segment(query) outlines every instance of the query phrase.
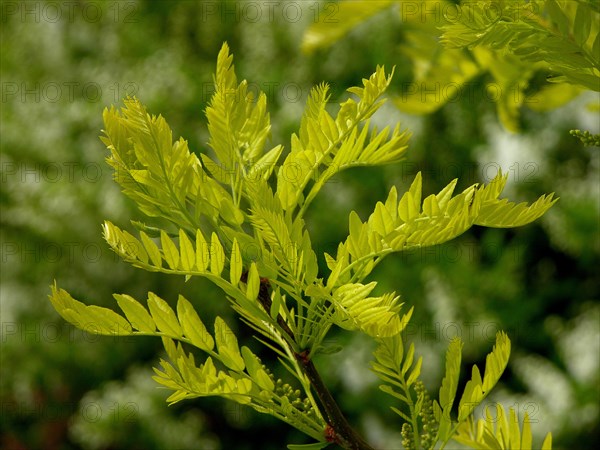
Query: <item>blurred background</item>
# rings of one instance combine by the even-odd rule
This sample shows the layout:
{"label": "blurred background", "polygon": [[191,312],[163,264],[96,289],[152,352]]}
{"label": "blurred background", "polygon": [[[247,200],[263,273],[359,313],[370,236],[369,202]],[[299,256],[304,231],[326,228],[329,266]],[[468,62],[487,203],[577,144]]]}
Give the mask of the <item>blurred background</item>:
{"label": "blurred background", "polygon": [[[289,134],[296,130],[310,87],[325,80],[332,85],[332,103],[345,99],[344,90],[369,76],[378,64],[397,67],[390,92],[396,95],[412,75],[411,59],[399,48],[405,36],[398,15],[377,14],[334,44],[308,55],[301,52],[302,37],[310,25],[336,16],[333,2],[120,1],[4,1],[1,5],[1,287],[0,447],[4,449],[283,449],[287,443],[306,443],[306,438],[284,424],[219,398],[198,399],[167,407],[167,392],[150,379],[162,351],[161,340],[149,338],[114,338],[89,335],[65,323],[46,300],[52,280],[86,303],[114,307],[113,291],[144,299],[149,290],[172,302],[180,292],[193,301],[205,323],[220,315],[243,337],[251,339],[251,333],[233,316],[223,295],[209,284],[143,272],[120,261],[102,240],[100,225],[105,218],[122,227],[143,216],[119,190],[104,159],[108,153],[99,140],[103,108],[135,94],[151,112],[165,116],[176,135],[185,137],[195,152],[207,152],[208,135],[203,113],[212,92],[212,75],[222,41],[229,42],[239,78],[267,93],[273,127],[272,142],[289,146]],[[416,312],[406,332],[424,358],[422,376],[431,393],[437,397],[447,343],[458,334],[464,341],[464,372],[475,362],[481,367],[499,329],[507,331],[513,343],[511,363],[491,399],[530,417],[538,446],[547,431],[553,432],[555,448],[594,448],[599,439],[600,325],[599,284],[599,148],[581,146],[567,131],[576,127],[598,133],[598,115],[586,111],[586,105],[598,97],[584,93],[568,104],[548,112],[521,111],[519,134],[506,131],[498,120],[495,104],[483,96],[465,96],[426,116],[407,115],[388,102],[373,120],[380,126],[400,122],[414,133],[405,164],[348,171],[331,180],[308,214],[308,225],[323,268],[322,252],[332,252],[347,233],[347,215],[354,208],[365,221],[377,201],[385,198],[392,184],[405,191],[419,169],[424,174],[424,194],[436,192],[458,176],[458,190],[493,177],[500,167],[510,175],[504,195],[515,201],[533,201],[542,193],[555,192],[561,199],[543,218],[524,228],[505,230],[474,228],[464,236],[445,245],[390,257],[372,274],[382,290],[396,290]],[[377,449],[400,449],[400,419],[388,409],[394,403],[377,389],[378,380],[368,369],[373,343],[361,336],[341,332],[330,336],[345,349],[316,363],[347,416]],[[473,82],[485,85],[485,74]],[[265,362],[274,359],[263,351]]]}

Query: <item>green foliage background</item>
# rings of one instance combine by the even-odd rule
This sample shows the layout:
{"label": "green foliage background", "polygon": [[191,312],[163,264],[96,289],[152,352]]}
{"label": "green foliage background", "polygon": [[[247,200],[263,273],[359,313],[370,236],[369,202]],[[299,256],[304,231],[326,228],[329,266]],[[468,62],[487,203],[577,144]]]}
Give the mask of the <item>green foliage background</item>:
{"label": "green foliage background", "polygon": [[[125,292],[139,299],[147,290],[174,301],[178,292],[199,303],[208,323],[214,315],[232,316],[221,294],[207,282],[182,280],[136,270],[119,260],[102,240],[100,225],[105,217],[118,224],[141,215],[112,181],[99,135],[102,108],[135,93],[153,113],[160,112],[197,153],[206,151],[207,135],[203,112],[210,97],[215,58],[223,41],[227,40],[235,56],[237,74],[267,93],[275,143],[296,129],[310,87],[325,80],[331,83],[334,102],[350,86],[372,73],[377,64],[397,65],[391,90],[411,81],[411,62],[398,47],[405,37],[398,15],[379,14],[362,24],[330,48],[306,56],[299,50],[305,28],[316,21],[337,20],[334,3],[291,2],[295,7],[269,9],[268,2],[172,2],[126,1],[114,2],[32,2],[3,2],[1,22],[1,171],[1,313],[0,448],[91,449],[281,448],[302,438],[269,417],[211,398],[165,407],[166,395],[150,378],[161,344],[157,340],[92,336],[75,329],[59,318],[45,297],[54,277],[75,296],[108,307],[112,292]],[[585,112],[585,105],[598,96],[580,98],[553,112],[522,111],[520,135],[507,133],[498,122],[495,105],[482,96],[463,97],[428,116],[418,117],[399,113],[390,102],[376,119],[380,124],[400,121],[414,132],[405,163],[388,167],[350,170],[331,180],[311,208],[308,224],[317,248],[326,251],[347,234],[347,214],[354,208],[364,220],[376,200],[383,200],[393,183],[403,192],[419,169],[424,172],[426,194],[436,192],[457,176],[460,188],[492,178],[498,166],[509,172],[508,197],[522,202],[554,190],[561,199],[545,217],[529,226],[513,230],[474,230],[450,244],[390,258],[373,273],[383,291],[397,290],[416,311],[409,332],[431,371],[426,378],[429,389],[439,385],[445,348],[457,331],[463,335],[465,366],[482,361],[499,328],[507,331],[513,343],[513,358],[493,399],[530,414],[537,437],[552,430],[556,448],[590,448],[599,433],[599,308],[598,268],[600,262],[598,148],[584,147],[567,132],[576,127],[598,133],[597,116]],[[346,349],[317,364],[348,417],[381,449],[400,433],[374,375],[367,370],[372,348],[362,338],[339,333],[334,340]],[[242,336],[250,336],[250,330],[231,320]]]}

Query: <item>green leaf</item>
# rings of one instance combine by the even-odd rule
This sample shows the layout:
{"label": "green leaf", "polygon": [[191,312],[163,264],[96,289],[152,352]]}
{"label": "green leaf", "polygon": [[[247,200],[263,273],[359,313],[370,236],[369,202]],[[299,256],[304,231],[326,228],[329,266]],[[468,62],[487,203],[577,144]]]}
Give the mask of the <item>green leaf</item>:
{"label": "green leaf", "polygon": [[260,177],[265,181],[269,179],[275,168],[277,162],[284,148],[282,145],[277,145],[262,156],[250,169],[246,177],[249,182],[256,182]]}
{"label": "green leaf", "polygon": [[121,245],[123,246],[124,253],[131,255],[134,258],[144,263],[148,263],[148,255],[143,246],[136,238],[126,231],[121,231],[120,238]]}
{"label": "green leaf", "polygon": [[412,365],[414,356],[415,348],[413,343],[411,343],[409,347],[409,349],[404,360],[401,371],[402,375],[405,375]]}
{"label": "green leaf", "polygon": [[341,345],[333,344],[332,345],[320,346],[314,351],[325,355],[329,355],[338,353],[344,349],[345,348]]}
{"label": "green leaf", "polygon": [[451,422],[450,414],[456,395],[460,372],[462,349],[463,344],[460,338],[454,337],[450,343],[446,355],[445,374],[439,392],[439,405],[441,409],[441,416],[438,421],[439,423],[439,435],[441,440],[445,442],[450,438]]}
{"label": "green leaf", "polygon": [[119,110],[113,107],[103,112],[105,135],[101,139],[112,154],[106,160],[115,170],[115,180],[123,187],[123,192],[135,201],[143,212],[151,217],[165,217],[179,228],[190,230],[196,228],[196,222],[187,207],[188,199],[195,199],[204,174],[198,158],[190,152],[186,141],[181,139],[173,141],[172,132],[164,118],[148,114],[144,106],[135,98],[126,98],[124,102],[125,107]]}
{"label": "green leaf", "polygon": [[552,437],[551,433],[548,433],[543,441],[541,449],[544,450],[551,450],[552,448]]}
{"label": "green leaf", "polygon": [[162,267],[162,259],[159,248],[156,244],[145,232],[141,231],[140,233],[141,241],[145,248],[150,258],[150,260],[154,266],[159,268]]}
{"label": "green leaf", "polygon": [[129,335],[133,332],[130,323],[121,316],[109,309],[92,305],[88,306],[74,299],[66,290],[59,289],[55,283],[51,288],[50,300],[56,310],[63,318],[77,327],[94,334],[113,335]]}
{"label": "green leaf", "polygon": [[282,295],[278,289],[274,293],[270,309],[269,314],[272,319],[276,320],[281,308],[283,301]]}
{"label": "green leaf", "polygon": [[94,319],[86,324],[86,331],[99,334],[120,335],[129,335],[133,332],[130,323],[121,316],[113,311],[109,309],[93,305],[86,306],[86,316]]}
{"label": "green leaf", "polygon": [[546,7],[549,13],[551,18],[558,27],[560,31],[563,35],[567,35],[569,31],[569,20],[556,1],[557,0],[546,0]]}
{"label": "green leaf", "polygon": [[154,321],[144,306],[142,305],[129,295],[123,294],[113,294],[113,296],[129,321],[133,327],[142,332],[147,332],[151,333],[155,332],[156,328]]}
{"label": "green leaf", "polygon": [[183,331],[183,334],[191,340],[192,344],[201,349],[208,352],[212,351],[214,347],[214,340],[197,314],[191,303],[181,295],[178,297],[177,310],[177,315]]}
{"label": "green leaf", "polygon": [[[429,16],[429,20],[424,20],[405,30],[405,38],[400,50],[411,60],[413,68],[413,82],[405,84],[400,95],[396,96],[393,100],[396,107],[402,111],[414,114],[431,114],[449,102],[454,101],[462,96],[469,86],[469,82],[482,72],[482,68],[463,49],[445,48],[441,46],[438,27],[440,23],[434,23]],[[449,3],[444,2],[440,8],[451,7]]]}
{"label": "green leaf", "polygon": [[[509,429],[508,434],[511,448],[528,448],[525,446],[521,447],[521,433],[519,428],[519,424],[517,415],[514,410],[515,409],[510,408],[509,413],[508,427]],[[524,430],[526,425],[529,426],[527,413],[526,413],[524,424]]]}
{"label": "green leaf", "polygon": [[194,269],[196,261],[196,256],[191,242],[186,233],[183,229],[179,229],[179,243],[181,255],[181,268],[185,271],[190,271]]}
{"label": "green leaf", "polygon": [[410,386],[416,381],[420,374],[422,362],[422,357],[419,357],[413,369],[406,382],[407,386]]}
{"label": "green leaf", "polygon": [[445,375],[442,381],[442,385],[439,392],[440,405],[444,410],[448,409],[448,411],[452,408],[453,402],[455,397],[459,379],[461,360],[463,342],[458,338],[456,337],[451,340],[446,353],[446,358]]}
{"label": "green leaf", "polygon": [[179,265],[179,252],[172,240],[168,237],[167,233],[163,230],[161,230],[161,242],[164,258],[169,266],[173,270],[177,270]]}
{"label": "green leaf", "polygon": [[306,53],[311,53],[324,46],[329,46],[341,38],[348,32],[357,25],[383,9],[387,8],[393,3],[391,0],[379,1],[360,1],[354,0],[334,3],[327,3],[313,9],[312,25],[306,31],[303,37],[302,46],[302,51]]}
{"label": "green leaf", "polygon": [[244,361],[240,353],[236,336],[222,319],[217,316],[215,323],[215,333],[216,343],[220,359],[228,367],[239,372],[243,371],[245,366]]}
{"label": "green leaf", "polygon": [[240,251],[239,245],[236,238],[234,238],[230,259],[230,281],[232,285],[237,286],[240,280],[243,270],[243,266],[242,255]]}
{"label": "green leaf", "polygon": [[241,349],[241,353],[248,373],[252,379],[260,388],[270,392],[274,391],[275,385],[271,379],[263,368],[261,363],[257,356],[253,354],[249,348],[243,346]]}
{"label": "green leaf", "polygon": [[474,223],[481,226],[500,228],[508,228],[522,226],[527,224],[541,217],[559,198],[553,199],[553,194],[542,196],[529,206],[525,202],[517,204],[509,201],[505,199],[486,202],[482,205],[478,215]]}
{"label": "green leaf", "polygon": [[408,222],[420,215],[421,199],[421,193],[422,179],[421,172],[418,172],[414,180],[409,189],[408,193],[402,197],[398,205],[398,215],[403,222]]}
{"label": "green leaf", "polygon": [[343,283],[363,280],[381,259],[390,253],[440,244],[454,238],[468,230],[474,224],[504,227],[523,225],[539,217],[547,211],[555,201],[551,196],[543,196],[531,205],[510,203],[506,200],[497,200],[506,182],[506,176],[499,172],[495,179],[486,186],[473,185],[452,198],[457,179],[451,182],[436,195],[427,197],[421,206],[421,177],[418,173],[410,188],[396,205],[397,195],[396,190],[392,189],[385,203],[379,202],[367,222],[363,223],[355,212],[350,212],[349,223],[349,235],[345,242],[339,246],[336,259],[327,260],[328,265],[332,271],[326,285],[330,290]]}
{"label": "green leaf", "polygon": [[477,366],[473,366],[471,379],[467,383],[460,401],[458,411],[458,418],[459,422],[464,421],[489,393],[491,389],[495,386],[507,365],[510,354],[510,341],[505,333],[499,332],[496,337],[496,343],[491,353],[487,355],[485,370],[483,381]]}
{"label": "green leaf", "polygon": [[[206,110],[210,137],[209,144],[215,152],[223,170],[227,173],[232,192],[238,192],[240,180],[248,175],[243,168],[248,165],[255,166],[263,154],[265,142],[270,132],[270,122],[269,115],[266,110],[266,95],[261,92],[256,99],[248,89],[248,84],[245,79],[238,85],[228,45],[224,43],[217,58],[217,72],[215,78],[215,91]],[[233,224],[241,224],[243,217],[236,205],[227,198],[222,206],[225,220]],[[267,162],[276,160],[277,150],[267,158]],[[260,168],[249,173],[254,177],[262,170]],[[225,177],[220,176],[221,182],[227,181]]]}
{"label": "green leaf", "polygon": [[288,444],[287,447],[290,450],[318,450],[322,449],[326,447],[331,444],[325,442],[316,442],[318,443],[304,444]]}
{"label": "green leaf", "polygon": [[[352,87],[347,90],[359,98],[358,102],[351,98],[342,103],[335,121],[323,107],[328,97],[326,85],[319,86],[311,91],[298,135],[292,134],[291,150],[279,170],[277,176],[277,190],[276,195],[284,211],[292,213],[297,206],[301,207],[298,216],[302,217],[307,207],[330,177],[341,170],[358,165],[387,164],[399,160],[405,150],[409,135],[396,127],[388,141],[389,128],[379,133],[374,130],[367,144],[367,139],[369,128],[368,118],[385,102],[379,98],[389,86],[393,72],[388,77],[383,67],[377,66],[375,73],[368,79],[363,79],[363,87]],[[316,180],[305,197],[303,192],[311,180]],[[322,165],[327,169],[319,174]],[[360,123],[364,124],[359,132]]]}
{"label": "green leaf", "polygon": [[200,229],[196,230],[196,266],[200,272],[204,272],[209,265],[210,257],[210,253],[209,248]]}
{"label": "green leaf", "polygon": [[[489,406],[485,408],[484,418],[480,419],[475,423],[473,416],[469,416],[466,420],[458,424],[457,431],[451,438],[455,441],[470,448],[491,449],[506,449],[525,450],[539,447],[534,447],[531,431],[530,421],[527,412],[525,415],[522,428],[519,428],[519,419],[514,409],[510,407],[508,417],[501,404],[497,403],[494,407]],[[542,449],[552,449],[551,435],[548,433],[541,447]]]}
{"label": "green leaf", "polygon": [[580,46],[584,46],[589,38],[591,29],[592,21],[592,15],[588,8],[582,7],[584,6],[577,5],[577,9],[573,26],[575,40]]}
{"label": "green leaf", "polygon": [[399,333],[402,329],[402,323],[398,314],[401,305],[398,302],[399,298],[392,293],[377,297],[367,297],[377,283],[373,282],[367,285],[359,284],[346,284],[337,289],[333,295],[332,302],[335,307],[334,323],[345,329],[359,329],[374,337],[386,337]]}
{"label": "green leaf", "polygon": [[600,31],[598,31],[592,45],[592,54],[596,55],[600,54]]}
{"label": "green leaf", "polygon": [[210,271],[215,275],[219,276],[223,270],[225,262],[225,253],[216,233],[213,233],[211,237],[210,258]]}
{"label": "green leaf", "polygon": [[148,305],[150,313],[159,330],[169,336],[180,339],[183,333],[180,325],[174,312],[166,301],[149,291],[148,296]]}
{"label": "green leaf", "polygon": [[253,262],[250,267],[248,273],[246,293],[246,297],[250,300],[255,300],[258,296],[260,288],[260,278],[255,263]]}

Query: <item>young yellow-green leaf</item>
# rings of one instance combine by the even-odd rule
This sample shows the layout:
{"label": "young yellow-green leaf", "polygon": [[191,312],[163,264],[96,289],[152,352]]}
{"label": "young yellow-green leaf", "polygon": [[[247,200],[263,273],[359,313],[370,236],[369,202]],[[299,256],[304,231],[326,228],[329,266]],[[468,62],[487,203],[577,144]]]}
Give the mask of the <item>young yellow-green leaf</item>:
{"label": "young yellow-green leaf", "polygon": [[530,422],[529,417],[527,413],[525,413],[522,430],[521,443],[520,448],[524,450],[527,449],[532,449],[532,436]]}
{"label": "young yellow-green leaf", "polygon": [[228,367],[239,372],[243,371],[245,366],[244,361],[240,353],[236,336],[223,320],[218,315],[215,321],[215,333],[216,343],[220,359]]}
{"label": "young yellow-green leaf", "polygon": [[225,261],[225,256],[223,248],[218,238],[217,234],[213,232],[211,237],[210,256],[210,271],[215,275],[219,276],[223,270]]}
{"label": "young yellow-green leaf", "polygon": [[243,269],[242,260],[242,256],[240,250],[239,245],[236,238],[234,238],[231,254],[230,261],[230,281],[233,286],[237,286],[240,280]]}
{"label": "young yellow-green leaf", "polygon": [[162,299],[150,291],[148,294],[148,304],[149,310],[159,330],[164,333],[172,337],[180,338],[183,335],[182,330],[174,312],[165,300]]}
{"label": "young yellow-green leaf", "polygon": [[196,256],[191,242],[186,233],[183,229],[179,229],[179,243],[181,255],[181,268],[185,271],[190,271],[194,268],[196,261]]}
{"label": "young yellow-green leaf", "polygon": [[159,248],[153,240],[143,231],[140,232],[141,242],[143,243],[144,247],[150,258],[150,260],[154,266],[159,268],[162,267],[162,260]]}
{"label": "young yellow-green leaf", "polygon": [[[518,417],[514,409],[511,407],[509,410],[509,421],[508,419],[509,434],[510,448],[521,448],[521,433],[520,433]],[[526,418],[527,420],[527,413]],[[525,428],[525,422],[524,425]]]}
{"label": "young yellow-green leaf", "polygon": [[208,246],[200,229],[196,230],[196,266],[200,272],[204,272],[209,264],[210,259],[210,255]]}
{"label": "young yellow-green leaf", "polygon": [[193,345],[205,351],[212,351],[214,347],[214,340],[208,331],[190,302],[181,295],[178,297],[177,310],[179,321],[183,330],[184,335],[190,339]]}
{"label": "young yellow-green leaf", "polygon": [[55,280],[55,283],[49,287],[51,287],[51,294],[49,298],[52,304],[58,313],[62,315],[62,312],[65,310],[70,309],[76,312],[84,312],[86,305],[74,299],[67,291],[63,289],[58,287]]}
{"label": "young yellow-green leaf", "polygon": [[372,216],[372,225],[375,231],[383,237],[387,236],[387,234],[391,232],[394,224],[394,220],[391,215],[389,210],[385,207],[383,203],[379,202],[376,205],[375,210]]}
{"label": "young yellow-green leaf", "polygon": [[148,263],[148,255],[143,246],[141,242],[132,235],[126,231],[121,231],[121,244],[126,254],[130,255],[144,263]]}
{"label": "young yellow-green leaf", "polygon": [[465,420],[471,413],[483,400],[489,393],[491,389],[495,386],[507,365],[510,354],[510,341],[507,335],[503,332],[498,332],[496,338],[496,342],[491,353],[486,356],[486,365],[483,380],[477,366],[473,365],[471,379],[467,383],[460,401],[458,411],[458,418],[459,422]]}
{"label": "young yellow-green leaf", "polygon": [[62,310],[61,309],[60,314],[65,320],[73,325],[78,328],[85,330],[86,328],[86,323],[82,317],[78,312],[70,308],[66,308]]}
{"label": "young yellow-green leaf", "polygon": [[487,355],[486,360],[485,372],[482,384],[484,392],[488,393],[493,388],[500,378],[501,375],[505,369],[510,356],[511,347],[511,343],[505,332],[498,332],[496,338],[496,342],[491,353]]}
{"label": "young yellow-green leaf", "polygon": [[407,386],[411,386],[417,379],[420,374],[422,362],[422,357],[419,357],[412,371],[407,380]]}
{"label": "young yellow-green leaf", "polygon": [[[330,46],[359,24],[365,22],[369,17],[390,6],[393,2],[391,0],[375,1],[365,0],[359,1],[355,0],[335,3],[335,7],[330,9],[334,4],[324,4],[321,12],[324,17],[318,17],[316,13],[312,23],[305,32],[302,43],[301,48],[304,53],[311,53],[320,48],[326,46]],[[298,446],[297,450],[301,450],[304,447]],[[309,448],[304,448],[304,450],[309,450]]]}
{"label": "young yellow-green leaf", "polygon": [[224,220],[230,224],[235,225],[241,225],[244,220],[244,216],[238,207],[234,205],[232,200],[228,197],[222,197],[219,203],[219,214]]}
{"label": "young yellow-green leaf", "polygon": [[458,182],[458,179],[454,179],[446,186],[436,195],[436,199],[440,208],[445,209],[452,197],[455,188]]}
{"label": "young yellow-green leaf", "polygon": [[423,204],[423,212],[429,217],[436,217],[440,216],[442,212],[439,206],[436,195],[432,194],[424,199]]}
{"label": "young yellow-green leaf", "polygon": [[412,365],[414,356],[415,348],[413,343],[411,343],[402,367],[401,374],[405,375]]}
{"label": "young yellow-green leaf", "polygon": [[598,31],[592,45],[592,54],[598,55],[599,53],[600,55],[600,31]]}
{"label": "young yellow-green leaf", "polygon": [[[492,406],[485,409],[485,424],[493,437],[494,434],[494,425],[496,428],[496,440],[510,442],[510,435],[508,421],[503,407],[498,402],[495,406],[496,412],[491,413]],[[518,446],[520,446],[519,442]]]}
{"label": "young yellow-green leaf", "polygon": [[141,332],[153,332],[157,329],[154,321],[144,306],[128,295],[124,294],[113,294],[113,296],[129,321],[133,327]]}
{"label": "young yellow-green leaf", "polygon": [[86,307],[84,318],[88,318],[90,319],[86,324],[85,330],[89,332],[97,334],[118,335],[129,335],[133,332],[130,323],[121,316],[110,309],[101,307],[94,305],[90,305]]}
{"label": "young yellow-green leaf", "polygon": [[241,350],[241,354],[245,362],[246,370],[252,378],[256,372],[261,366],[257,356],[246,346],[242,346]]}
{"label": "young yellow-green leaf", "polygon": [[398,206],[398,215],[405,223],[420,215],[421,201],[422,177],[420,172],[418,172],[410,187],[408,192],[403,195]]}
{"label": "young yellow-green leaf", "polygon": [[255,263],[253,262],[250,267],[247,280],[247,284],[246,297],[251,300],[255,300],[258,296],[260,287],[260,278]]}
{"label": "young yellow-green leaf", "polygon": [[588,39],[590,35],[592,20],[591,11],[587,8],[583,7],[583,5],[578,5],[573,26],[573,30],[575,39],[579,46],[583,47]]}
{"label": "young yellow-green leaf", "polygon": [[57,312],[66,320],[79,328],[94,334],[115,335],[128,335],[132,333],[132,329],[129,323],[121,316],[111,310],[92,305],[88,306],[74,299],[68,292],[63,289],[59,289],[55,283],[51,288],[52,292],[49,298]]}
{"label": "young yellow-green leaf", "polygon": [[569,35],[569,20],[568,18],[555,0],[546,0],[546,8],[550,15],[550,17],[557,26],[563,35]]}
{"label": "young yellow-green leaf", "polygon": [[273,295],[272,302],[270,309],[269,314],[272,319],[276,320],[281,308],[283,298],[279,290],[276,290]]}
{"label": "young yellow-green leaf", "polygon": [[450,343],[447,350],[446,355],[445,375],[442,382],[439,393],[440,406],[445,411],[451,409],[455,397],[459,379],[463,343],[459,338],[455,337]]}
{"label": "young yellow-green leaf", "polygon": [[262,365],[258,358],[252,353],[248,347],[244,346],[241,349],[241,353],[245,363],[247,372],[255,383],[262,389],[271,392],[275,387],[273,382],[266,372],[262,367]]}
{"label": "young yellow-green leaf", "polygon": [[510,202],[506,199],[488,201],[483,204],[474,223],[482,226],[500,228],[507,228],[521,226],[525,225],[541,217],[558,199],[554,199],[552,194],[548,195],[543,195],[530,205],[525,202],[519,203]]}
{"label": "young yellow-green leaf", "polygon": [[259,177],[266,180],[270,177],[283,150],[283,145],[277,145],[272,149],[265,153],[250,169],[246,177],[248,181],[254,182],[258,181]]}
{"label": "young yellow-green leaf", "polygon": [[164,258],[169,266],[173,270],[177,270],[179,265],[179,252],[177,248],[173,242],[164,230],[161,230],[161,242]]}
{"label": "young yellow-green leaf", "polygon": [[483,384],[481,373],[479,369],[475,364],[472,368],[472,374],[471,378],[476,386],[477,385],[478,385],[482,386]]}
{"label": "young yellow-green leaf", "polygon": [[551,433],[548,433],[545,438],[542,444],[541,450],[552,450],[552,437]]}

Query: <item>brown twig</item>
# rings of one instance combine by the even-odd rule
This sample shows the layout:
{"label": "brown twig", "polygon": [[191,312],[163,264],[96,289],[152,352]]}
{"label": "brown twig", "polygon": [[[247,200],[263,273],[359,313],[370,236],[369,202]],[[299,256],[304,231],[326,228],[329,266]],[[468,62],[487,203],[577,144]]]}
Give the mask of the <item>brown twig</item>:
{"label": "brown twig", "polygon": [[[325,439],[329,442],[334,443],[348,450],[373,450],[351,426],[345,417],[328,389],[321,378],[312,360],[308,349],[299,353],[294,352],[296,359],[304,373],[307,377],[316,394],[320,404],[319,407],[321,413],[326,419],[327,425],[324,431]],[[261,277],[258,299],[265,311],[269,314],[272,302],[269,293],[269,289],[270,285],[267,279]],[[277,314],[277,322],[279,327],[295,341],[295,337],[293,332],[282,316]]]}
{"label": "brown twig", "polygon": [[371,446],[363,440],[361,436],[352,428],[345,417],[328,389],[322,380],[309,354],[306,351],[296,355],[296,358],[313,387],[322,407],[322,413],[327,420],[328,426],[325,431],[325,437],[330,442],[336,443],[346,449],[355,450],[374,450]]}

